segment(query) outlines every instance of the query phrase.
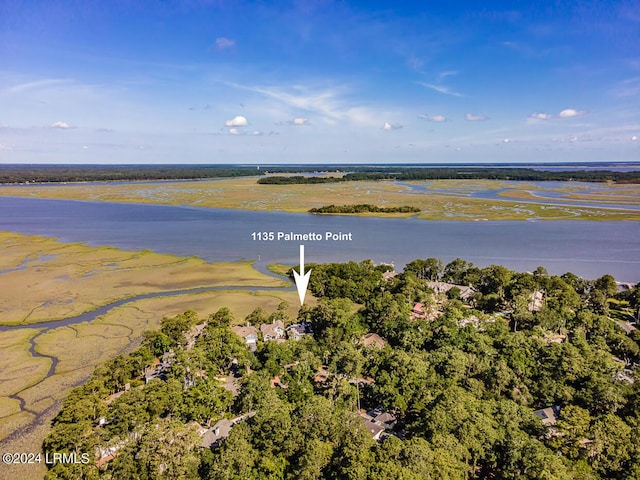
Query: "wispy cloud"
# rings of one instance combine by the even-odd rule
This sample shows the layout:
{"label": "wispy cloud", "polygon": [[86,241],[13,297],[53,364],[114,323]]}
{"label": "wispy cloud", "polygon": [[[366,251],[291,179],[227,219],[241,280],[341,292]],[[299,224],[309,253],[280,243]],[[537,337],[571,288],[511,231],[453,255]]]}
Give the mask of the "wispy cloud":
{"label": "wispy cloud", "polygon": [[548,113],[539,112],[535,112],[530,115],[530,118],[538,120],[548,120],[554,117],[552,115]]}
{"label": "wispy cloud", "polygon": [[456,97],[460,97],[464,96],[464,95],[451,89],[448,87],[441,85],[437,85],[429,83],[423,82],[418,82],[418,84],[425,87],[433,90],[439,93],[447,95]]}
{"label": "wispy cloud", "polygon": [[470,121],[486,121],[487,119],[487,117],[483,115],[477,115],[469,113],[468,112],[465,116],[465,120]]}
{"label": "wispy cloud", "polygon": [[640,77],[635,77],[627,79],[620,82],[614,87],[613,92],[616,96],[621,97],[634,97],[640,95]]}
{"label": "wispy cloud", "polygon": [[223,50],[231,48],[235,46],[236,44],[235,40],[227,38],[228,37],[218,37],[215,42],[216,44],[216,48],[219,50]]}
{"label": "wispy cloud", "polygon": [[293,109],[312,113],[317,116],[322,117],[327,123],[348,122],[363,126],[372,126],[379,125],[379,115],[370,108],[355,104],[347,98],[348,87],[343,86],[328,88],[316,88],[300,85],[280,87],[268,86],[251,86],[234,83],[226,83],[230,86],[260,94],[267,98],[274,100]]}
{"label": "wispy cloud", "polygon": [[433,115],[433,116],[426,114],[422,115],[418,115],[418,118],[432,122],[440,123],[445,121],[446,123],[447,119],[445,116],[441,115]]}
{"label": "wispy cloud", "polygon": [[18,84],[8,88],[5,90],[7,93],[14,94],[36,89],[41,88],[70,83],[71,81],[67,79],[45,79],[41,80],[23,83]]}

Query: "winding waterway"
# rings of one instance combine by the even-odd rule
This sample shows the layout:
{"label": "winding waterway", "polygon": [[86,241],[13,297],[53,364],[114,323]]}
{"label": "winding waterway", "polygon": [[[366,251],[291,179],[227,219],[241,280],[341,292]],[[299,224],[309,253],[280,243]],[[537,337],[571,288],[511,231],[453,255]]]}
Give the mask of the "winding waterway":
{"label": "winding waterway", "polygon": [[298,260],[298,242],[253,240],[252,232],[337,233],[352,233],[352,241],[322,241],[306,242],[307,262],[341,261],[371,259],[377,262],[394,262],[397,268],[416,258],[438,257],[447,262],[459,257],[473,262],[480,267],[499,263],[515,270],[531,271],[541,264],[552,274],[561,274],[570,271],[585,278],[593,279],[607,273],[624,282],[640,281],[640,222],[546,221],[495,221],[471,222],[316,215],[171,206],[0,197],[0,230],[57,237],[63,241],[86,242],[91,245],[109,245],[132,250],[145,249],[182,256],[196,255],[210,261],[254,260],[258,269],[263,270],[266,264],[280,262],[295,264]]}

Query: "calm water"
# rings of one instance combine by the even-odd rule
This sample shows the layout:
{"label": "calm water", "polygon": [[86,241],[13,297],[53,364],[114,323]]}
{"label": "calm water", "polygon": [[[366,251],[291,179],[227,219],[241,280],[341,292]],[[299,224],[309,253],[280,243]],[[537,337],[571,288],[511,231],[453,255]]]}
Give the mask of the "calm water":
{"label": "calm water", "polygon": [[351,233],[353,240],[340,242],[304,242],[307,262],[360,260],[369,258],[377,262],[394,262],[397,267],[416,258],[437,257],[447,262],[459,256],[481,267],[495,263],[520,271],[530,270],[542,264],[554,275],[570,271],[587,278],[595,278],[609,272],[621,281],[636,282],[640,280],[640,222],[531,221],[527,222],[468,222],[344,217],[148,205],[103,203],[0,197],[0,230],[59,237],[63,241],[82,241],[94,245],[111,245],[127,249],[146,249],[185,256],[196,255],[209,260],[256,260],[262,268],[268,263],[280,262],[297,263],[300,242],[264,242],[252,240],[251,232],[336,232]]}

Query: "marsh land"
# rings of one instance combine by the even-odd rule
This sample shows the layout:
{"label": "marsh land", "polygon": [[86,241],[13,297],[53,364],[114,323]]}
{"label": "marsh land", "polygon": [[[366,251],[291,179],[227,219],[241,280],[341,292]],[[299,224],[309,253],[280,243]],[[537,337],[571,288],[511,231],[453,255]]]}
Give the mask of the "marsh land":
{"label": "marsh land", "polygon": [[369,216],[381,216],[416,217],[421,219],[470,221],[475,220],[640,220],[640,185],[630,184],[572,182],[530,182],[495,180],[442,180],[408,181],[387,180],[316,184],[290,184],[270,185],[258,184],[255,177],[194,181],[103,183],[82,184],[20,185],[0,187],[0,196],[173,205],[266,211],[303,212],[332,205],[370,204],[382,208],[395,208],[410,207],[418,212],[390,214],[386,213],[364,213]]}
{"label": "marsh land", "polygon": [[[6,451],[39,451],[50,422],[70,388],[85,382],[94,368],[121,353],[129,351],[139,343],[143,331],[158,326],[162,318],[180,313],[190,308],[210,313],[226,306],[242,319],[257,307],[273,310],[284,301],[291,306],[289,314],[295,314],[297,297],[286,281],[256,272],[248,262],[228,263],[210,263],[194,257],[184,258],[145,251],[127,251],[106,247],[90,247],[84,244],[60,242],[51,238],[2,232],[0,236],[0,278],[2,285],[0,328],[0,343],[3,353],[0,364],[0,443]],[[77,316],[122,299],[130,299],[127,303],[111,308],[89,321]],[[76,318],[67,325],[48,327],[47,323],[60,324],[54,320]]]}

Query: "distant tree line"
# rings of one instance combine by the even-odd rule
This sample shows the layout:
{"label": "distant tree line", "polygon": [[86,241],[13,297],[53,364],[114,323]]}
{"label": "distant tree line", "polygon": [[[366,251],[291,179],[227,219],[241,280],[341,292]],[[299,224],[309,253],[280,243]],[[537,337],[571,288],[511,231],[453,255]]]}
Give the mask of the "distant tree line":
{"label": "distant tree line", "polygon": [[129,181],[195,179],[260,175],[262,173],[255,167],[239,167],[227,165],[0,165],[0,183],[8,184],[13,183],[93,182],[102,181]]}
{"label": "distant tree line", "polygon": [[[401,167],[385,165],[369,166],[320,165],[300,166],[266,166],[262,168],[256,165],[251,166],[175,164],[169,165],[80,165],[62,164],[46,165],[34,164],[26,165],[18,164],[0,165],[0,183],[38,183],[61,182],[170,180],[181,180],[245,176],[262,176],[268,173],[285,173],[298,174],[291,176],[269,176],[259,179],[259,184],[315,184],[365,180],[379,180],[392,179],[401,181],[447,179],[483,179],[537,181],[575,181],[598,182],[612,181],[618,183],[640,183],[640,172],[618,172],[601,170],[587,171],[549,171],[512,167],[508,168],[470,167],[433,167],[421,166]],[[302,173],[317,173],[318,171],[339,173],[337,176],[307,176]],[[345,169],[349,172],[341,176]]]}
{"label": "distant tree line", "polygon": [[420,212],[419,208],[412,206],[388,207],[380,207],[369,204],[357,204],[355,205],[332,205],[315,208],[311,208],[308,212],[318,214],[338,214],[361,213],[415,213]]}
{"label": "distant tree line", "polygon": [[640,172],[588,171],[584,170],[576,171],[547,171],[528,168],[433,168],[425,167],[423,168],[399,168],[391,171],[387,168],[368,171],[360,171],[346,174],[340,177],[311,177],[298,175],[289,177],[277,176],[270,176],[258,179],[258,184],[304,184],[333,183],[353,181],[397,180],[401,181],[451,179],[478,179],[524,181],[572,181],[595,182],[640,183]]}

